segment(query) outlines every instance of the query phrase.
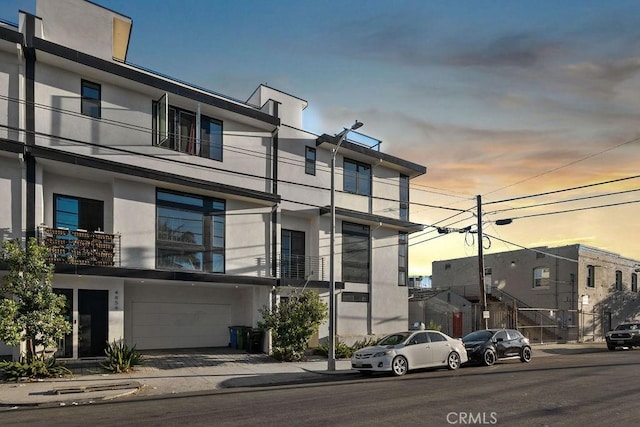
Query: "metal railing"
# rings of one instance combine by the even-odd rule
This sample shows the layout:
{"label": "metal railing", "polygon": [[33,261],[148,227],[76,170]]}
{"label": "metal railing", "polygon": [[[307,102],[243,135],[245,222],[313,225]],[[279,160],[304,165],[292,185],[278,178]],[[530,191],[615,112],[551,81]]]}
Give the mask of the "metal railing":
{"label": "metal railing", "polygon": [[[327,281],[328,268],[325,264],[324,258],[320,257],[299,255],[290,255],[278,254],[275,259],[276,263],[276,277],[284,279]],[[263,272],[265,276],[272,276],[271,272],[272,266],[272,259],[258,258],[256,260],[260,270]]]}
{"label": "metal railing", "polygon": [[42,226],[38,228],[38,242],[49,249],[48,262],[100,266],[120,266],[121,261],[120,244],[120,235],[107,233],[99,231],[72,230],[65,228],[57,228]]}

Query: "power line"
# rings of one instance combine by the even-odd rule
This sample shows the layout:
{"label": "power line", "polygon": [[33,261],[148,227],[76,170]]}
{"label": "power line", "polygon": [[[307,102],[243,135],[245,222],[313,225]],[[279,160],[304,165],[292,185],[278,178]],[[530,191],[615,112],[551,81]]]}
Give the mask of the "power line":
{"label": "power line", "polygon": [[610,207],[618,206],[636,203],[640,203],[640,200],[631,201],[601,205],[589,207],[579,208],[560,211],[541,213],[537,214],[525,215],[518,217],[509,218],[509,220],[515,220],[535,217],[552,215],[566,213],[581,211],[588,210]]}
{"label": "power line", "polygon": [[517,210],[527,209],[544,206],[549,206],[557,204],[568,203],[572,202],[592,199],[596,198],[607,197],[617,195],[625,194],[633,192],[640,191],[640,188],[636,188],[638,189],[627,190],[609,193],[582,197],[552,202],[542,203],[525,206],[515,207],[498,210],[493,211],[485,213],[485,215],[493,214],[510,211]]}
{"label": "power line", "polygon": [[559,170],[573,165],[597,156],[613,150],[625,145],[631,144],[640,141],[640,137],[632,139],[608,148],[595,153],[590,154],[584,157],[536,175],[519,181],[515,183],[502,187],[484,194],[486,195],[491,194],[514,186],[551,173],[555,172]]}
{"label": "power line", "polygon": [[636,179],[640,178],[640,175],[635,175],[633,176],[627,177],[605,181],[596,183],[579,186],[557,190],[535,194],[524,196],[517,197],[495,201],[483,203],[483,205],[502,203],[519,200],[536,197],[564,192],[571,191],[603,185],[620,182],[628,180]]}

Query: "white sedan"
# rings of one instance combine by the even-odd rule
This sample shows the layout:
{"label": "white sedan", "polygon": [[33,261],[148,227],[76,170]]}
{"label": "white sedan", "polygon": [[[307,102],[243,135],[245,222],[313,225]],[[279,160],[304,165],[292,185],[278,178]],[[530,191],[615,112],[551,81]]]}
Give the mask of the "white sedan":
{"label": "white sedan", "polygon": [[467,353],[461,340],[454,339],[443,333],[432,330],[416,330],[399,332],[386,336],[374,346],[363,348],[355,352],[351,359],[351,368],[365,374],[377,371],[390,372],[397,376],[406,374],[407,370],[432,367],[446,367],[451,370],[457,369],[462,364],[467,362]]}

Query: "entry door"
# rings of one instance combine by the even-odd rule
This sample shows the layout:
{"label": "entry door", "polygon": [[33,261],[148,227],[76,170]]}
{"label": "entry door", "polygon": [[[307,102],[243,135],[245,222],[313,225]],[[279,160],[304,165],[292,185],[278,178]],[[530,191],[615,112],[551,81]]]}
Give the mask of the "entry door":
{"label": "entry door", "polygon": [[79,314],[78,335],[78,357],[99,357],[105,355],[104,351],[106,347],[108,338],[108,290],[78,290],[78,310]]}
{"label": "entry door", "polygon": [[282,277],[288,278],[301,279],[305,279],[305,236],[304,232],[283,229],[281,233],[282,261]]}

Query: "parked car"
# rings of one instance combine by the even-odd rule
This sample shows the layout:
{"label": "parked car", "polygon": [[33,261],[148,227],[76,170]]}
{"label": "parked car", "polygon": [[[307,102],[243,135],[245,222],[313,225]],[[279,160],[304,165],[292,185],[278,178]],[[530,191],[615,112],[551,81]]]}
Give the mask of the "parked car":
{"label": "parked car", "polygon": [[530,362],[532,357],[532,352],[529,340],[518,331],[513,329],[488,329],[473,332],[463,337],[462,340],[465,345],[469,361],[475,363],[480,363],[490,367],[499,359],[517,358],[526,363]]}
{"label": "parked car", "polygon": [[461,340],[454,339],[443,333],[432,330],[413,330],[394,333],[383,338],[374,346],[363,348],[355,352],[351,359],[352,368],[366,374],[378,371],[385,372],[391,372],[398,377],[405,374],[411,369],[434,367],[446,367],[451,370],[459,368],[461,364],[467,362],[467,354]]}
{"label": "parked car", "polygon": [[635,346],[640,347],[640,322],[627,322],[618,325],[613,331],[607,332],[605,336],[607,347],[610,351],[614,351],[618,347],[627,347],[631,349]]}

